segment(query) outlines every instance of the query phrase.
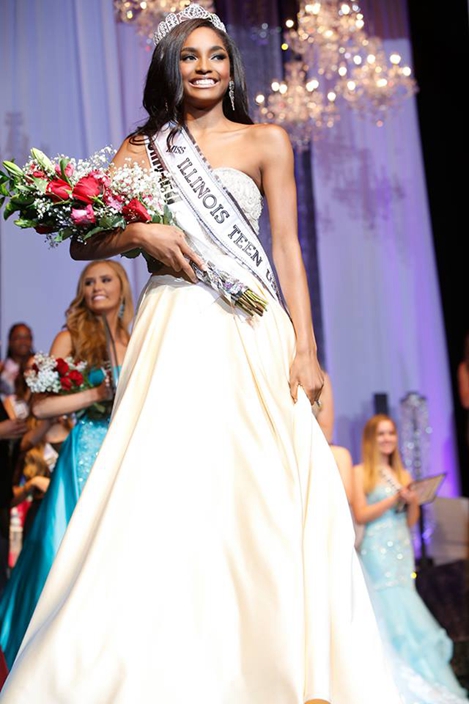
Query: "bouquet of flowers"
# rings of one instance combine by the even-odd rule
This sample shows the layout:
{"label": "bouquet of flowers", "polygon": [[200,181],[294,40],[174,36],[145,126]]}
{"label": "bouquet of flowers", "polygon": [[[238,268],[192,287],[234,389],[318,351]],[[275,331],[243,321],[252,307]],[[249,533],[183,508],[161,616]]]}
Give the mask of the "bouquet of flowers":
{"label": "bouquet of flowers", "polygon": [[[31,152],[32,158],[21,168],[11,161],[3,161],[5,172],[0,171],[0,206],[9,198],[4,210],[4,218],[8,219],[13,213],[20,213],[14,223],[21,228],[33,228],[40,234],[44,234],[52,246],[73,236],[83,242],[101,232],[126,227],[128,223],[137,221],[144,222],[171,223],[172,219],[171,213],[163,202],[157,174],[144,169],[135,162],[118,169],[109,169],[114,150],[106,146],[87,160],[78,160],[62,156],[51,160],[42,151],[33,148]],[[128,254],[135,256],[139,255],[139,250]]]}
{"label": "bouquet of flowers", "polygon": [[69,357],[65,358],[57,358],[51,355],[46,355],[38,352],[34,357],[34,361],[31,367],[24,373],[26,384],[33,393],[70,393],[80,391],[92,387],[92,385],[87,379],[85,372],[87,366],[86,362],[76,361]]}
{"label": "bouquet of flowers", "polygon": [[[75,360],[71,357],[61,358],[41,353],[35,353],[31,368],[24,373],[26,383],[32,393],[70,394],[92,388],[101,383],[110,374],[104,369],[94,369],[89,372],[87,362]],[[78,412],[77,417],[85,413],[94,417],[100,417],[110,413],[109,402],[105,401],[101,403],[95,402],[88,410]]]}
{"label": "bouquet of flowers", "polygon": [[[8,219],[13,213],[19,213],[15,223],[19,228],[33,228],[40,234],[44,235],[52,246],[73,237],[83,242],[102,232],[125,228],[131,222],[148,222],[177,225],[171,212],[165,203],[160,186],[160,178],[156,172],[143,168],[135,162],[116,168],[109,168],[114,150],[106,146],[87,160],[78,160],[61,155],[52,160],[38,149],[31,149],[31,158],[22,169],[12,161],[3,161],[4,171],[0,171],[0,208],[8,198],[4,211],[4,218]],[[240,308],[250,315],[262,315],[267,306],[267,302],[234,277],[207,262],[207,272],[192,265],[198,279],[218,291],[227,302]],[[141,254],[148,260],[152,258],[144,251],[138,248],[125,253],[125,257],[135,257]]]}

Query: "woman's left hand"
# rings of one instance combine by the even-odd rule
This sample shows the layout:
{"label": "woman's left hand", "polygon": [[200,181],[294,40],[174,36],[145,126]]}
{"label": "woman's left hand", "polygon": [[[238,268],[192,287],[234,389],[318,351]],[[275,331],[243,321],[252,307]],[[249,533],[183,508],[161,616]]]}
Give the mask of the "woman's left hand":
{"label": "woman's left hand", "polygon": [[298,386],[302,387],[312,405],[319,400],[324,383],[324,374],[318,362],[316,352],[297,352],[290,370],[290,391],[293,401],[296,403],[298,396]]}
{"label": "woman's left hand", "polygon": [[399,492],[401,499],[407,504],[411,504],[418,505],[419,499],[417,493],[407,487],[403,487]]}

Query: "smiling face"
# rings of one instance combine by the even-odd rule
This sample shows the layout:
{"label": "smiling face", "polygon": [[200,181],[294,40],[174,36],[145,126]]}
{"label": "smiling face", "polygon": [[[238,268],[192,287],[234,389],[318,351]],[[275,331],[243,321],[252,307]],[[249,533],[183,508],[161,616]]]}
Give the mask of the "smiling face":
{"label": "smiling face", "polygon": [[230,78],[230,64],[229,57],[220,35],[208,27],[200,27],[189,34],[182,47],[180,57],[180,69],[183,85],[185,100],[196,107],[201,108],[222,100],[228,89]]}
{"label": "smiling face", "polygon": [[383,420],[379,422],[376,431],[376,441],[379,451],[383,457],[389,458],[396,449],[397,447],[397,433],[394,424],[389,420]]}
{"label": "smiling face", "polygon": [[9,356],[13,359],[17,361],[28,358],[31,352],[33,342],[32,337],[32,333],[29,327],[19,323],[12,328],[9,338]]}
{"label": "smiling face", "polygon": [[119,278],[110,265],[104,262],[99,262],[89,267],[83,281],[83,295],[85,304],[91,311],[97,315],[108,314],[113,312],[117,312],[120,306],[122,297],[122,286]]}

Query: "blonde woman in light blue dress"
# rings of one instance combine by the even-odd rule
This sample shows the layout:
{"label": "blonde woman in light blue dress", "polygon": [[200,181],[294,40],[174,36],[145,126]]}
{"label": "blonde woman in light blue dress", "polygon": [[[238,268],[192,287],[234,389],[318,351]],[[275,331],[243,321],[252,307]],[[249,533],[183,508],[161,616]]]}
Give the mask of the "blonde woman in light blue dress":
{"label": "blonde woman in light blue dress", "polygon": [[364,568],[388,657],[405,704],[461,704],[468,701],[466,692],[459,684],[450,665],[453,649],[453,645],[446,632],[434,618],[417,592],[415,582],[415,566],[411,532],[419,517],[418,497],[409,487],[411,476],[404,468],[399,454],[397,428],[393,420],[385,414],[377,414],[368,420],[363,432],[362,451],[363,463],[354,467],[354,486],[353,509],[356,520],[364,526],[364,534],[358,550]]}

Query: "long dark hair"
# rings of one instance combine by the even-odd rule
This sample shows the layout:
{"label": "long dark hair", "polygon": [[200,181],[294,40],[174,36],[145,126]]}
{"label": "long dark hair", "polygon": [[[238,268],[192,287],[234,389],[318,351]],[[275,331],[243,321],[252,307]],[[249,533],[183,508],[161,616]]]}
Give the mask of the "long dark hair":
{"label": "long dark hair", "polygon": [[[8,335],[8,345],[6,358],[12,358],[13,352],[11,347],[11,343],[14,333],[19,329],[17,328],[23,327],[27,329],[30,335],[32,341],[33,335],[32,331],[30,326],[23,322],[17,322],[12,325],[9,330]],[[34,355],[34,350],[32,346],[28,354],[30,356]]]}
{"label": "long dark hair", "polygon": [[182,47],[188,36],[195,30],[201,27],[208,27],[218,34],[229,56],[232,79],[234,83],[234,94],[235,110],[232,109],[228,93],[223,98],[223,110],[225,117],[234,122],[245,124],[254,124],[248,112],[248,103],[244,69],[238,48],[228,34],[216,28],[208,19],[191,19],[183,22],[172,29],[155,47],[146,79],[143,97],[143,105],[149,116],[148,120],[130,135],[131,142],[139,141],[138,137],[155,135],[169,120],[176,124],[175,132],[184,125],[183,112],[183,87],[179,64]]}

